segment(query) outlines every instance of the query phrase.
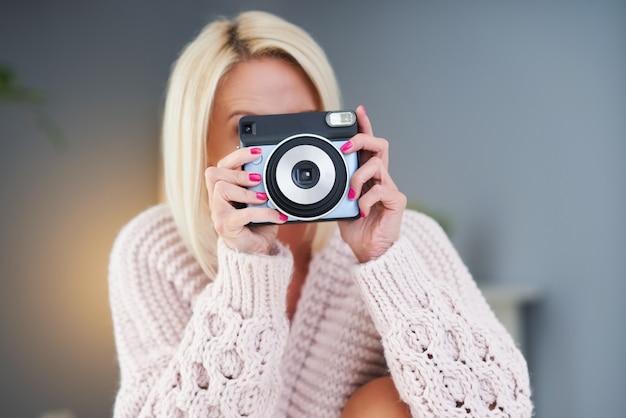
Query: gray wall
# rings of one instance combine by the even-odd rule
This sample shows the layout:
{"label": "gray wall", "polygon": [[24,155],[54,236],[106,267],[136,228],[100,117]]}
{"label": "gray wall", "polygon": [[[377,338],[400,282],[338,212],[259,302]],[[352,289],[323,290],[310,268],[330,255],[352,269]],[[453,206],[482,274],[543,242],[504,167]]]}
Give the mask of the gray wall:
{"label": "gray wall", "polygon": [[118,230],[133,215],[157,201],[158,128],[164,88],[170,65],[180,49],[209,18],[253,7],[275,12],[308,29],[326,50],[338,73],[347,108],[365,104],[377,133],[392,143],[392,174],[405,194],[449,220],[453,241],[481,285],[535,285],[544,293],[541,302],[527,308],[528,356],[538,417],[616,417],[623,411],[624,337],[626,262],[626,7],[623,1],[435,2],[287,1],[165,1],[51,2],[4,0],[0,4],[0,61],[12,64],[24,83],[48,92],[48,113],[62,128],[68,145],[59,150],[51,145],[24,107],[0,106],[0,371],[1,416],[36,417],[46,410],[69,410],[77,417],[109,417],[117,376],[106,284],[107,253]]}

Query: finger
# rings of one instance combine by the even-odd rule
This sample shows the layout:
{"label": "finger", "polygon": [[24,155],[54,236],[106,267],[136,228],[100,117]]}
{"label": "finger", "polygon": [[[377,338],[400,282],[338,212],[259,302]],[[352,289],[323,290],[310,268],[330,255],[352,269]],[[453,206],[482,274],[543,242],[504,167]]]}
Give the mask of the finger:
{"label": "finger", "polygon": [[262,149],[257,147],[247,147],[245,148],[237,149],[223,158],[217,163],[217,167],[221,168],[240,169],[242,165],[246,163],[251,162],[260,157],[262,153]]}
{"label": "finger", "polygon": [[373,136],[373,131],[369,117],[367,115],[365,107],[363,105],[359,105],[356,110],[357,120],[359,132],[367,134]]}
{"label": "finger", "polygon": [[[242,226],[252,222],[262,222],[283,223],[289,218],[275,209],[254,207],[242,208],[235,209],[232,204],[234,202],[250,205],[260,205],[266,202],[268,198],[266,193],[257,191],[250,190],[225,182],[218,182],[215,188],[215,192],[212,199],[214,210],[211,211],[214,218],[222,218],[231,216],[236,212],[243,212],[243,223],[236,226]],[[246,209],[255,209],[253,212]],[[251,213],[250,217],[244,217]]]}
{"label": "finger", "polygon": [[372,209],[376,204],[381,203],[384,208],[396,212],[402,212],[406,207],[407,200],[405,195],[399,191],[385,187],[379,184],[377,184],[368,190],[359,200],[359,206],[363,218],[369,215]]}
{"label": "finger", "polygon": [[238,185],[244,187],[250,187],[259,184],[262,179],[261,174],[248,172],[239,170],[227,169],[215,167],[208,167],[205,171],[205,180],[209,191],[213,190],[216,183],[222,181]]}
{"label": "finger", "polygon": [[[377,156],[388,166],[389,144],[386,139],[376,137],[363,133],[359,133],[353,137],[341,147],[342,151],[347,154],[359,151],[367,151],[368,155]],[[363,152],[360,156],[364,156]]]}
{"label": "finger", "polygon": [[215,190],[215,185],[221,182],[235,185],[241,188],[245,188],[254,186],[260,183],[262,179],[260,174],[246,172],[239,170],[233,170],[214,167],[208,167],[205,171],[205,180],[208,197],[209,208],[212,212],[214,209],[213,205]]}
{"label": "finger", "polygon": [[225,181],[218,181],[215,186],[213,193],[210,198],[216,211],[227,209],[230,205],[230,209],[233,209],[232,203],[253,204],[263,204],[267,199],[267,195],[263,192],[259,192],[247,189]]}
{"label": "finger", "polygon": [[217,232],[222,235],[238,231],[251,222],[262,222],[283,223],[287,218],[278,213],[275,209],[252,207],[235,208],[232,203],[236,202],[245,205],[259,205],[267,202],[267,195],[263,192],[257,192],[245,189],[226,182],[218,182],[212,195],[210,200],[212,221]]}
{"label": "finger", "polygon": [[350,181],[352,192],[349,193],[354,197],[359,196],[363,189],[363,186],[368,182],[372,181],[383,185],[392,189],[397,190],[397,188],[386,168],[383,161],[377,157],[372,157],[355,172]]}
{"label": "finger", "polygon": [[213,225],[217,233],[222,236],[230,233],[239,231],[251,223],[264,223],[283,224],[288,220],[287,216],[282,214],[275,209],[267,208],[248,207],[246,208],[232,210],[222,216],[213,218]]}

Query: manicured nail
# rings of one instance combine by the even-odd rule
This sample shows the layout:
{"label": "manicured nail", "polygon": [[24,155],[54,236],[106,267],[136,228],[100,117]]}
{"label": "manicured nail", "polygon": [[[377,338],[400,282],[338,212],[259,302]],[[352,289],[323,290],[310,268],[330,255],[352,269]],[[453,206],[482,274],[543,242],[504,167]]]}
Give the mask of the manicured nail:
{"label": "manicured nail", "polygon": [[345,143],[340,147],[341,152],[342,151],[345,151],[351,148],[352,147],[352,143],[353,142],[349,141]]}
{"label": "manicured nail", "polygon": [[354,190],[351,188],[350,187],[348,194],[348,199],[350,200],[354,200],[356,194]]}
{"label": "manicured nail", "polygon": [[257,155],[262,153],[262,149],[257,147],[254,147],[250,149],[250,153],[254,155]]}
{"label": "manicured nail", "polygon": [[266,199],[267,201],[267,194],[263,192],[257,192],[256,195],[257,199],[265,201]]}
{"label": "manicured nail", "polygon": [[366,216],[366,215],[361,209],[360,214],[360,216],[361,218],[365,218]]}
{"label": "manicured nail", "polygon": [[364,114],[367,115],[367,113],[364,105],[361,105],[363,109]]}
{"label": "manicured nail", "polygon": [[279,217],[281,221],[286,221],[288,220],[288,216],[282,213],[279,213]]}
{"label": "manicured nail", "polygon": [[249,176],[249,180],[253,182],[257,182],[261,180],[261,175],[257,173],[250,173]]}

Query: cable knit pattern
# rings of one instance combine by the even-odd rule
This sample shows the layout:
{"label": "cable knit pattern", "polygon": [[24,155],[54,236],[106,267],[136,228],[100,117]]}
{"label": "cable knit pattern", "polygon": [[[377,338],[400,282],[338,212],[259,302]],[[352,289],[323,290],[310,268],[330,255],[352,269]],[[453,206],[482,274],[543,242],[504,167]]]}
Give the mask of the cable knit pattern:
{"label": "cable knit pattern", "polygon": [[410,211],[405,212],[402,236],[382,257],[360,265],[337,232],[323,252],[313,257],[292,324],[286,317],[286,294],[293,267],[292,253],[278,243],[272,256],[241,254],[218,242],[219,275],[211,281],[181,241],[167,205],[159,205],[140,214],[121,231],[111,253],[109,281],[111,305],[121,378],[114,414],[118,417],[338,417],[348,397],[365,382],[390,372],[401,396],[416,417],[529,417],[532,412],[528,374],[524,358],[491,310],[439,225],[426,216]]}

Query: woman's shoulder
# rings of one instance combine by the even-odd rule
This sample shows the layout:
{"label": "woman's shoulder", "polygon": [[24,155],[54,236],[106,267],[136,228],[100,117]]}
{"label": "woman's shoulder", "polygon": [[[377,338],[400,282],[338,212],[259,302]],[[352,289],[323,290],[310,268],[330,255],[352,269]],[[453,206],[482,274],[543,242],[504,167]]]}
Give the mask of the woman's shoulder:
{"label": "woman's shoulder", "polygon": [[145,209],[136,215],[123,227],[123,231],[127,229],[136,230],[148,230],[156,228],[160,226],[169,224],[174,225],[174,220],[170,206],[166,203],[156,204]]}
{"label": "woman's shoulder", "polygon": [[117,236],[114,246],[123,246],[144,244],[161,239],[169,235],[176,233],[176,228],[172,214],[168,204],[160,204],[147,208],[138,214],[122,227]]}
{"label": "woman's shoulder", "polygon": [[404,214],[401,234],[409,241],[416,251],[419,257],[431,271],[438,274],[442,271],[455,272],[454,274],[470,275],[466,267],[454,245],[441,225],[433,218],[423,213],[407,209]]}
{"label": "woman's shoulder", "polygon": [[119,231],[112,248],[110,260],[111,267],[120,266],[136,266],[148,262],[155,263],[171,252],[173,248],[181,247],[183,244],[172,215],[169,205],[165,204],[159,204],[146,209],[134,217]]}
{"label": "woman's shoulder", "polygon": [[404,214],[401,234],[407,238],[422,257],[429,258],[434,257],[445,263],[451,260],[458,260],[459,256],[447,233],[437,221],[428,215],[414,210],[407,209]]}
{"label": "woman's shoulder", "polygon": [[191,300],[209,281],[198,262],[188,249],[177,229],[170,207],[166,204],[159,204],[143,211],[130,220],[120,231],[113,245],[109,262],[109,281],[112,287],[119,287],[127,290],[134,289],[140,293],[152,288],[161,286],[165,283],[171,283],[179,292],[182,297]]}
{"label": "woman's shoulder", "polygon": [[446,233],[442,227],[435,219],[430,216],[412,209],[406,209],[403,216],[402,227],[402,233],[406,235],[411,235],[420,234],[418,235],[426,234],[434,238],[447,240],[447,236]]}

